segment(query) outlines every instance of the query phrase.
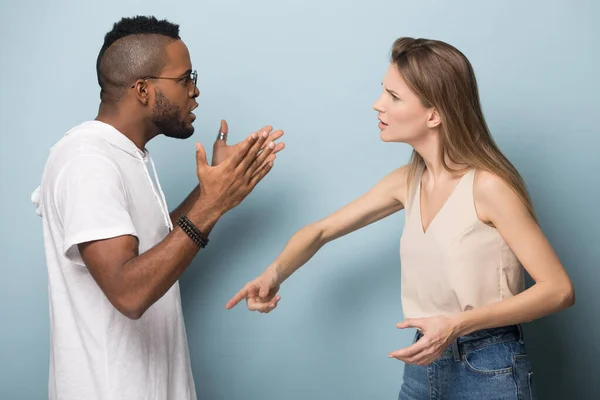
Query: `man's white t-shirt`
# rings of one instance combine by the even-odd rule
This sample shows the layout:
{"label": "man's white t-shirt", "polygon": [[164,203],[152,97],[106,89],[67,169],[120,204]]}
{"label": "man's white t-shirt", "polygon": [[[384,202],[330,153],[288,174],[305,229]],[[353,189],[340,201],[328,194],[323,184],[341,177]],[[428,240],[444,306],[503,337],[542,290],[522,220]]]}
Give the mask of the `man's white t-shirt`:
{"label": "man's white t-shirt", "polygon": [[74,128],[52,148],[43,173],[41,184],[32,197],[42,221],[49,282],[50,328],[50,353],[49,398],[53,400],[133,400],[196,399],[181,305],[178,282],[138,320],[131,320],[120,313],[109,301],[88,271],[80,255],[76,244],[125,235],[133,235],[138,238],[140,255],[164,239],[172,227],[166,203],[149,153],[140,150],[125,136],[110,125],[97,121],[88,121]]}

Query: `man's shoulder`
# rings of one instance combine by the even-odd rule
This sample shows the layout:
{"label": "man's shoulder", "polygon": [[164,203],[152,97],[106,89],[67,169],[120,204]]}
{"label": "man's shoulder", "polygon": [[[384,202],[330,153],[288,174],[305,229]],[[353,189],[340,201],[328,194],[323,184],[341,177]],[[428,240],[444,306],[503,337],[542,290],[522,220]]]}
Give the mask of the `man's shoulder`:
{"label": "man's shoulder", "polygon": [[43,171],[41,186],[51,186],[62,176],[68,173],[74,173],[78,174],[84,171],[92,171],[95,173],[101,173],[105,171],[112,175],[118,170],[118,163],[115,157],[115,153],[112,147],[103,137],[102,126],[97,124],[85,122],[72,128],[57,142],[52,146]]}
{"label": "man's shoulder", "polygon": [[114,154],[111,147],[103,137],[103,127],[90,121],[78,125],[69,130],[51,149],[48,163],[61,168],[74,159],[97,156],[104,158],[108,161],[112,161]]}

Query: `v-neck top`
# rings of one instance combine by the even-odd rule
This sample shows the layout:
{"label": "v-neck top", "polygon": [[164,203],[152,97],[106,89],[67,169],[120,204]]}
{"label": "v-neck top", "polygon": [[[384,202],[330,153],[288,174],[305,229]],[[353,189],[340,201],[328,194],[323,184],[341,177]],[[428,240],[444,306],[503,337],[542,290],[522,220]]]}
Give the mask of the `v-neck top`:
{"label": "v-neck top", "polygon": [[471,169],[461,179],[447,200],[429,224],[426,230],[423,229],[421,214],[421,183],[424,167],[420,166],[415,175],[415,179],[411,184],[407,199],[404,229],[400,241],[402,307],[405,318],[417,318],[451,314],[491,304],[513,296],[524,290],[524,270],[518,259],[497,230],[479,220],[475,207],[473,193],[475,169]]}

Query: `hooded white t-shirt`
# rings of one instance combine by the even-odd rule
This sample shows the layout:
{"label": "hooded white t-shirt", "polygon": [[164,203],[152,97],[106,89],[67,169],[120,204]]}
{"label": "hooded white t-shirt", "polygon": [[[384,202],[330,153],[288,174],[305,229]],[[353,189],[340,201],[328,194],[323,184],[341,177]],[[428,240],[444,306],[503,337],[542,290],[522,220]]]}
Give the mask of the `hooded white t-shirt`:
{"label": "hooded white t-shirt", "polygon": [[[97,121],[88,121],[72,129],[52,148],[44,170],[40,186],[31,196],[42,219],[45,251],[49,279],[50,343],[49,400],[133,400],[196,399],[181,305],[179,284],[175,283],[166,294],[150,307],[140,319],[132,320],[121,314],[109,301],[88,271],[79,253],[77,243],[134,234],[138,239],[140,254],[155,246],[173,229],[168,210],[150,154],[138,149],[133,142],[110,125]],[[153,180],[148,167],[153,170]]]}

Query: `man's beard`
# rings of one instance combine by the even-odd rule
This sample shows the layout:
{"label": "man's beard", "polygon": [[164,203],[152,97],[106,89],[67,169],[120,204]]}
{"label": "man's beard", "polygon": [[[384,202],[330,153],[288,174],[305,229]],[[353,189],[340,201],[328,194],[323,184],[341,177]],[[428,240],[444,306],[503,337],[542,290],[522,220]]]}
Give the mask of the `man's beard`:
{"label": "man's beard", "polygon": [[174,104],[165,96],[159,91],[155,91],[156,99],[152,112],[152,121],[161,133],[168,137],[182,139],[186,139],[192,136],[194,132],[194,126],[181,118],[182,113],[180,107]]}

